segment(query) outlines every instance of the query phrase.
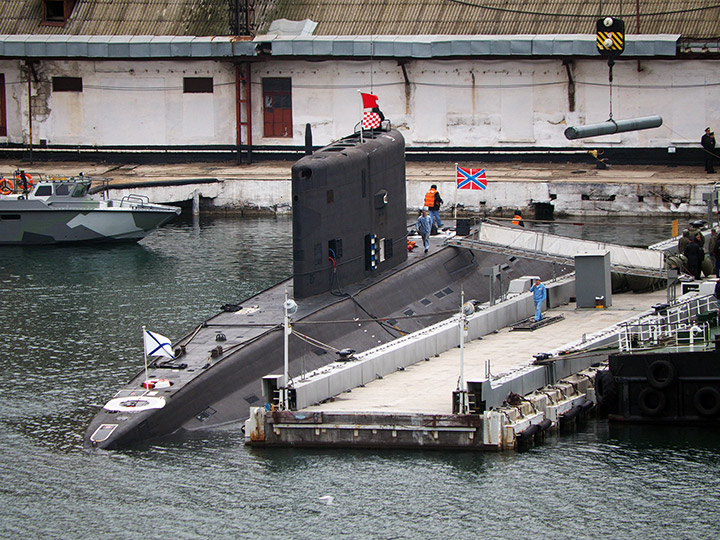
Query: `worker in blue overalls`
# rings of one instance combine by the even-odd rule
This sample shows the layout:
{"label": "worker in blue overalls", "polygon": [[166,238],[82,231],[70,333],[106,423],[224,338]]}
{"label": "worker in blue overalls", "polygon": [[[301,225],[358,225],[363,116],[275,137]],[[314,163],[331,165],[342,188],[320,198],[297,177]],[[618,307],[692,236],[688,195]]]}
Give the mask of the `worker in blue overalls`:
{"label": "worker in blue overalls", "polygon": [[535,304],[536,309],[535,316],[535,321],[539,321],[543,319],[541,312],[542,307],[547,297],[547,293],[546,288],[538,276],[535,280],[534,285],[529,289],[533,294],[533,300]]}

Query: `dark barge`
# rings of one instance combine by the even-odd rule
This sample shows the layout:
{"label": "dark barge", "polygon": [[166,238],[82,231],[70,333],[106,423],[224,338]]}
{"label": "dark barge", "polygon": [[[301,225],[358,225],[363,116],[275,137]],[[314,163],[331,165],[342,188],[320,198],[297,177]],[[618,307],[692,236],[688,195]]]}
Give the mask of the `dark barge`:
{"label": "dark barge", "polygon": [[708,310],[683,328],[678,329],[670,341],[653,350],[639,350],[616,353],[609,356],[608,369],[596,373],[596,391],[600,413],[606,414],[611,422],[678,424],[718,424],[720,420],[720,334],[717,327],[717,311]]}

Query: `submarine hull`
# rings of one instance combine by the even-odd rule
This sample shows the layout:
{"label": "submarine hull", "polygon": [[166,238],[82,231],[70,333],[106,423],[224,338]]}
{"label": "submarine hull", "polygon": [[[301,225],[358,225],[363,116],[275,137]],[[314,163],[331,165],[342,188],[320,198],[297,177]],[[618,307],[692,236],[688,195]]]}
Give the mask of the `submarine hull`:
{"label": "submarine hull", "polygon": [[430,254],[408,253],[404,161],[404,143],[399,132],[391,130],[364,137],[351,136],[302,159],[293,167],[293,278],[276,285],[203,322],[174,344],[177,358],[156,360],[150,365],[147,379],[164,383],[148,389],[144,370],[121,388],[97,413],[85,432],[85,447],[111,449],[124,447],[185,430],[201,430],[246,420],[250,408],[272,402],[276,396],[263,394],[263,378],[282,374],[284,361],[283,330],[285,293],[296,300],[299,309],[293,316],[288,358],[290,381],[336,360],[338,350],[349,348],[361,353],[445,319],[460,310],[462,291],[466,300],[489,301],[488,268],[502,266],[505,280],[536,274],[546,280],[573,268],[500,254],[435,244]]}

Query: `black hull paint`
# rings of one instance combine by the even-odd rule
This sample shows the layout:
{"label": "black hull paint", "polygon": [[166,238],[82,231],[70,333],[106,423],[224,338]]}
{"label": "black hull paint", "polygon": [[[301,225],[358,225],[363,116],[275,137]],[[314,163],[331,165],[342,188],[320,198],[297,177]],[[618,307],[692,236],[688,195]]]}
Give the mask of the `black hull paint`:
{"label": "black hull paint", "polygon": [[654,352],[611,355],[609,359],[609,375],[605,375],[605,387],[602,392],[608,395],[605,405],[609,420],[616,422],[659,424],[720,424],[720,350],[704,350],[700,351]]}

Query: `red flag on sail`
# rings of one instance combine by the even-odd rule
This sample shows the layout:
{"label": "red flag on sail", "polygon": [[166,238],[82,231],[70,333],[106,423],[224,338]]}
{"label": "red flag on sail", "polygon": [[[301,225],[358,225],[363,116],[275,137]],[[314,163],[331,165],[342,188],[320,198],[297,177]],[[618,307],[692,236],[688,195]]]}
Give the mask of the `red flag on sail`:
{"label": "red flag on sail", "polygon": [[377,104],[378,98],[376,95],[367,93],[360,93],[363,101],[363,106],[362,129],[372,129],[380,127],[382,121],[384,117]]}
{"label": "red flag on sail", "polygon": [[377,107],[378,96],[373,94],[365,93],[360,93],[363,101],[363,108],[368,109],[372,108]]}

